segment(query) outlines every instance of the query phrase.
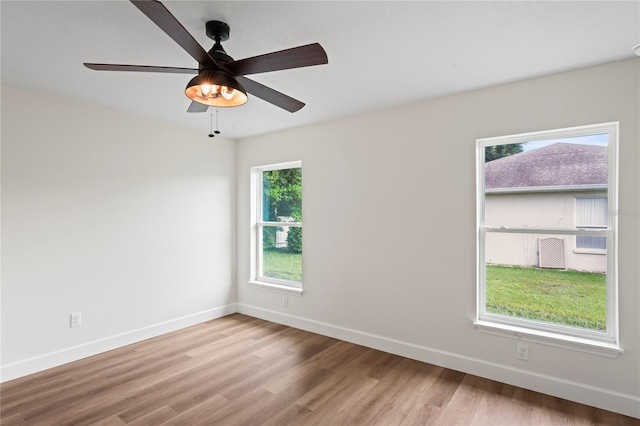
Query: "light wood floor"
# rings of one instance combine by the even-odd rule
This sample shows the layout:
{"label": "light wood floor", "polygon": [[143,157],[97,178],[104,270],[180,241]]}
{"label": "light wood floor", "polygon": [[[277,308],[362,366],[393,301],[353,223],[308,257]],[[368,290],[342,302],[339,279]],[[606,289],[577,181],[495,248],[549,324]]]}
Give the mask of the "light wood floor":
{"label": "light wood floor", "polygon": [[639,420],[397,356],[330,338],[238,314],[229,316],[2,384],[1,389],[1,419],[2,425],[251,425],[427,425],[431,424],[448,425],[548,425],[565,424],[640,425]]}

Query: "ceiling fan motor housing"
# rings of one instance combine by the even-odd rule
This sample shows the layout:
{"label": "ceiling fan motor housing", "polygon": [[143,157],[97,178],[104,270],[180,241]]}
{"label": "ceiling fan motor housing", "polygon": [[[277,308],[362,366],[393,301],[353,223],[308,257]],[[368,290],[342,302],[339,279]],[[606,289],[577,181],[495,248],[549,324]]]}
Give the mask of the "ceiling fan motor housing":
{"label": "ceiling fan motor housing", "polygon": [[[228,55],[227,55],[225,51],[217,48],[220,45],[215,45],[212,49],[207,52],[219,65],[223,66],[227,63],[235,61],[234,59]],[[203,71],[207,67],[203,68],[204,67],[200,66],[199,71]]]}
{"label": "ceiling fan motor housing", "polygon": [[214,20],[206,22],[206,33],[208,37],[215,41],[214,45],[208,52],[209,54],[218,64],[223,65],[230,62],[233,62],[233,58],[226,54],[226,53],[220,42],[225,41],[229,39],[230,31],[229,25],[223,22]]}

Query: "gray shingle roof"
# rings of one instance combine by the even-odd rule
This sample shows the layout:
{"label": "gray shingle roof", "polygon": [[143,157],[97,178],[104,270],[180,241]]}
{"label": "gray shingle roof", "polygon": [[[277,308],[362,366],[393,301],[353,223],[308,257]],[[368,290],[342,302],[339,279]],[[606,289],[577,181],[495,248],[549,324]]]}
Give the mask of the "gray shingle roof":
{"label": "gray shingle roof", "polygon": [[607,184],[607,147],[601,146],[572,144],[568,143],[556,143],[545,147],[501,158],[485,164],[485,188],[511,188],[586,185]]}

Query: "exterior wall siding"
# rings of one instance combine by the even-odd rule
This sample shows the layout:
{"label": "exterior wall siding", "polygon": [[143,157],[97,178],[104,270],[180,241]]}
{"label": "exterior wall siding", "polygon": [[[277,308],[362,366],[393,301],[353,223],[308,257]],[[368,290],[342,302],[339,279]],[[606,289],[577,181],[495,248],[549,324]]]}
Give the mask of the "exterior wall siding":
{"label": "exterior wall siding", "polygon": [[599,197],[606,196],[606,191],[573,191],[569,192],[486,194],[485,205],[486,226],[510,226],[515,227],[532,226],[532,234],[487,234],[485,253],[487,263],[523,266],[539,266],[538,238],[556,237],[564,240],[564,252],[566,269],[594,272],[606,272],[607,258],[604,252],[591,253],[585,250],[576,249],[575,237],[566,235],[539,235],[535,233],[535,226],[570,228],[576,227],[574,210],[576,197]]}

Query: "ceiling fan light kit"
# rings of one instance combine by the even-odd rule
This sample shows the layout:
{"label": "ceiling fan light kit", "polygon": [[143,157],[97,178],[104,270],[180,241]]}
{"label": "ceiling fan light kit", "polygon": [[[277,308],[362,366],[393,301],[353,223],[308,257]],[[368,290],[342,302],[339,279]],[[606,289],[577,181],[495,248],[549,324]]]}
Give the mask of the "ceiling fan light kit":
{"label": "ceiling fan light kit", "polygon": [[220,107],[233,107],[245,104],[248,99],[248,93],[292,113],[301,109],[305,104],[300,101],[245,77],[245,75],[319,65],[329,63],[326,53],[319,43],[311,44],[234,61],[225,51],[220,43],[229,38],[230,28],[226,23],[219,21],[207,21],[205,34],[215,42],[212,48],[207,52],[202,47],[169,11],[162,3],[156,0],[129,0],[134,5],[198,62],[198,68],[187,68],[135,65],[84,63],[87,68],[100,71],[124,71],[199,74],[186,85],[185,94],[192,102],[187,112],[205,112],[209,106]]}
{"label": "ceiling fan light kit", "polygon": [[193,101],[209,106],[220,107],[233,107],[242,105],[248,101],[247,93],[243,86],[229,73],[223,70],[205,70],[191,80],[188,84],[185,90],[186,96]]}

